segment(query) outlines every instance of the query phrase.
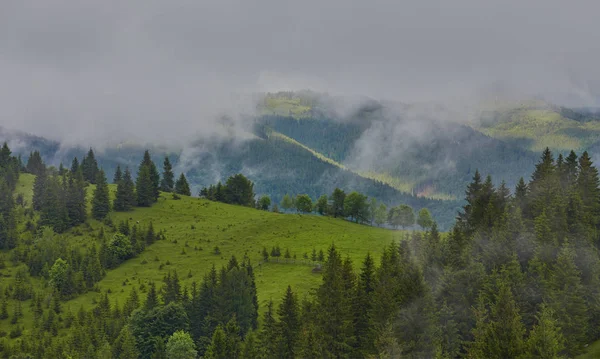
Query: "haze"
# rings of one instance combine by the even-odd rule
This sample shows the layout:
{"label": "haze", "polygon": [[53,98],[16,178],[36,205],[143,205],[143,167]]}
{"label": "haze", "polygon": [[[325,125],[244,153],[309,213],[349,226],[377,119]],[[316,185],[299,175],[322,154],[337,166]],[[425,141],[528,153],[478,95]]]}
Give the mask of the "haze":
{"label": "haze", "polygon": [[598,11],[600,6],[596,1],[497,1],[493,3],[479,0],[433,1],[297,1],[157,1],[5,0],[0,3],[0,125],[71,142],[121,141],[126,139],[174,142],[215,131],[215,120],[224,113],[233,117],[253,111],[252,94],[263,91],[310,89],[344,95],[360,95],[403,102],[466,99],[501,89],[512,96],[540,96],[557,103],[578,106],[597,106],[600,80],[597,64],[600,58]]}

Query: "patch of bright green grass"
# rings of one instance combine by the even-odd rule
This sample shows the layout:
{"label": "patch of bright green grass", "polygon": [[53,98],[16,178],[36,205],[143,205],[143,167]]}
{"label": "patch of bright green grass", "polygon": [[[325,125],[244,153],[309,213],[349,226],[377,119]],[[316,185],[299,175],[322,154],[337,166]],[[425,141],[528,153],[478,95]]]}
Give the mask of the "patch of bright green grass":
{"label": "patch of bright green grass", "polygon": [[595,359],[600,358],[600,340],[593,343],[586,348],[586,352],[576,357],[576,359]]}
{"label": "patch of bright green grass", "polygon": [[[152,222],[155,229],[164,231],[167,239],[149,246],[141,255],[122,264],[117,268],[108,272],[106,276],[98,285],[102,291],[110,290],[112,299],[123,303],[132,287],[151,281],[160,281],[170,271],[176,270],[184,285],[190,286],[193,281],[200,282],[204,274],[214,265],[218,268],[223,265],[234,255],[240,260],[247,254],[256,269],[256,278],[260,304],[263,308],[269,299],[279,300],[289,283],[301,295],[320,284],[320,275],[312,273],[313,266],[310,261],[303,258],[305,253],[310,257],[313,248],[326,254],[328,247],[334,242],[344,256],[350,256],[357,267],[369,251],[377,258],[385,246],[393,240],[400,241],[405,233],[355,224],[342,220],[312,215],[279,214],[182,196],[180,200],[173,200],[170,194],[162,194],[159,202],[150,208],[139,208],[129,213],[113,213],[111,216],[115,224],[124,219],[145,226]],[[287,260],[281,257],[278,262],[262,263],[262,248],[266,247],[268,251],[275,245],[280,247],[283,255],[288,248],[292,257]],[[99,294],[91,292],[68,302],[73,311],[80,306],[90,307]],[[219,248],[220,254],[215,254],[215,247]]]}

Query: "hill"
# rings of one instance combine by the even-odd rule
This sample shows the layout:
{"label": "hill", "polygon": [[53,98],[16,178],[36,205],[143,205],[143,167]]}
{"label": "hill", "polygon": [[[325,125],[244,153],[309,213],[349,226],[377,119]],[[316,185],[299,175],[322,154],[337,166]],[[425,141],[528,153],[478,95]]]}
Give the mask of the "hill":
{"label": "hill", "polygon": [[[265,310],[267,302],[272,299],[278,303],[287,285],[292,285],[301,295],[306,295],[321,282],[320,273],[314,273],[313,268],[321,262],[311,260],[312,250],[325,252],[333,242],[344,255],[359,263],[368,252],[375,258],[379,258],[385,246],[394,241],[399,241],[404,238],[404,232],[359,225],[343,220],[313,215],[287,214],[274,213],[184,196],[175,201],[170,194],[162,193],[158,202],[149,208],[137,208],[130,212],[111,212],[110,221],[100,222],[91,220],[62,234],[45,233],[51,240],[84,250],[100,245],[116,233],[117,224],[127,221],[144,228],[151,223],[157,232],[162,232],[165,238],[147,247],[138,257],[131,259],[108,271],[96,288],[63,304],[65,312],[75,313],[82,307],[88,311],[101,299],[102,293],[109,293],[110,302],[124,303],[134,287],[144,297],[150,282],[161,283],[167,273],[177,271],[183,285],[190,289],[193,282],[199,283],[212,266],[219,268],[235,256],[241,261],[246,255],[255,267],[255,273],[261,311]],[[5,335],[21,325],[25,327],[24,335],[29,333],[33,326],[32,299],[22,302],[23,320],[11,325],[10,319],[0,320],[0,326]],[[12,284],[23,263],[8,260],[19,251],[19,247],[1,255],[3,283]],[[27,203],[31,203],[33,175],[21,174],[16,192],[24,195]],[[265,248],[270,252],[275,245],[281,248],[281,257],[264,261],[261,250]],[[47,284],[38,278],[28,276],[27,280],[32,286],[34,291],[43,291]],[[89,201],[95,187],[91,184],[86,190]],[[12,309],[18,301],[9,299],[8,308]],[[110,184],[111,196],[114,197],[115,186]],[[289,249],[290,258],[283,258]]]}

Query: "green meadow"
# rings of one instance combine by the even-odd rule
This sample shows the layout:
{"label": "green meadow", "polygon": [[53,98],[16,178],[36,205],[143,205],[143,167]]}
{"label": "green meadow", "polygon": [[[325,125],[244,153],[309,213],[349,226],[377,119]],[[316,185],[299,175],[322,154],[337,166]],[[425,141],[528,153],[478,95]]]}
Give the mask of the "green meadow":
{"label": "green meadow", "polygon": [[[137,288],[143,300],[148,283],[154,281],[160,288],[164,276],[170,271],[176,271],[184,286],[190,289],[193,282],[200,283],[205,273],[214,265],[218,269],[234,255],[240,262],[246,255],[254,266],[260,309],[264,310],[269,299],[279,303],[287,286],[291,285],[301,298],[307,295],[320,284],[321,276],[312,270],[319,264],[310,260],[313,250],[327,252],[328,247],[333,244],[345,255],[352,259],[357,271],[366,254],[370,253],[378,260],[384,247],[393,241],[404,239],[405,232],[360,225],[339,219],[314,215],[274,213],[184,196],[177,200],[169,193],[162,193],[158,202],[149,208],[137,208],[130,212],[111,212],[110,218],[116,228],[121,221],[129,221],[130,225],[137,224],[143,228],[152,223],[155,230],[163,232],[165,237],[146,248],[138,257],[128,260],[116,268],[108,271],[95,290],[79,296],[63,304],[65,311],[77,312],[82,305],[86,309],[92,308],[103,293],[108,292],[111,302],[123,304],[132,289]],[[103,230],[107,238],[115,234],[115,230],[105,223],[89,219],[87,224],[74,228],[61,235],[71,243],[82,247],[99,246],[98,234]],[[19,265],[13,266],[9,259],[11,253],[3,253],[5,268],[0,270],[2,286],[12,282]],[[22,194],[30,206],[34,179],[32,175],[22,174],[16,192]],[[34,324],[29,300],[22,304],[24,316],[18,325],[23,325],[26,330]],[[263,247],[270,251],[275,245],[281,249],[281,257],[264,262],[262,254]],[[41,289],[48,285],[42,279],[30,278],[34,289]],[[3,331],[8,332],[12,329],[9,318],[0,322]],[[94,186],[88,186],[88,199],[92,195]],[[11,311],[17,301],[9,301],[9,310]],[[113,196],[115,191],[115,185],[109,185]],[[291,258],[283,258],[287,250]]]}

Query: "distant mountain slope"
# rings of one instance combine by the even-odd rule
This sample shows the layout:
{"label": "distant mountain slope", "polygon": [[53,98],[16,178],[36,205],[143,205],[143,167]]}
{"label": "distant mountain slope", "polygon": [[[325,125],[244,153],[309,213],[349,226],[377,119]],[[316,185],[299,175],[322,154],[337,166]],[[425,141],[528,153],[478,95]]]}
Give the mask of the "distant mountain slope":
{"label": "distant mountain slope", "polygon": [[254,181],[256,192],[270,194],[278,203],[285,193],[294,194],[306,193],[314,199],[323,194],[329,194],[337,187],[350,191],[356,190],[390,205],[405,203],[417,208],[427,207],[445,229],[453,222],[461,202],[428,199],[401,192],[385,183],[361,176],[353,172],[339,167],[335,164],[319,158],[309,150],[279,136],[272,136],[259,140],[252,140],[239,143],[222,143],[213,147],[196,147],[183,156],[192,156],[199,165],[191,167],[187,175],[193,184],[208,185],[235,173],[242,172]]}
{"label": "distant mountain slope", "polygon": [[527,106],[505,110],[483,112],[480,124],[474,124],[475,128],[486,134],[522,148],[538,152],[547,147],[557,151],[568,151],[572,149],[581,151],[586,149],[594,143],[600,140],[600,121],[597,115],[593,112],[546,105],[534,107]]}
{"label": "distant mountain slope", "polygon": [[538,154],[487,136],[467,126],[454,123],[422,119],[418,123],[413,120],[388,121],[371,117],[363,122],[357,121],[340,122],[328,119],[297,119],[290,117],[264,116],[265,125],[343,164],[346,168],[371,178],[376,178],[398,189],[421,196],[462,199],[464,186],[469,183],[476,169],[485,174],[491,174],[496,182],[504,180],[511,186],[515,185],[519,178],[530,172],[538,158]]}

